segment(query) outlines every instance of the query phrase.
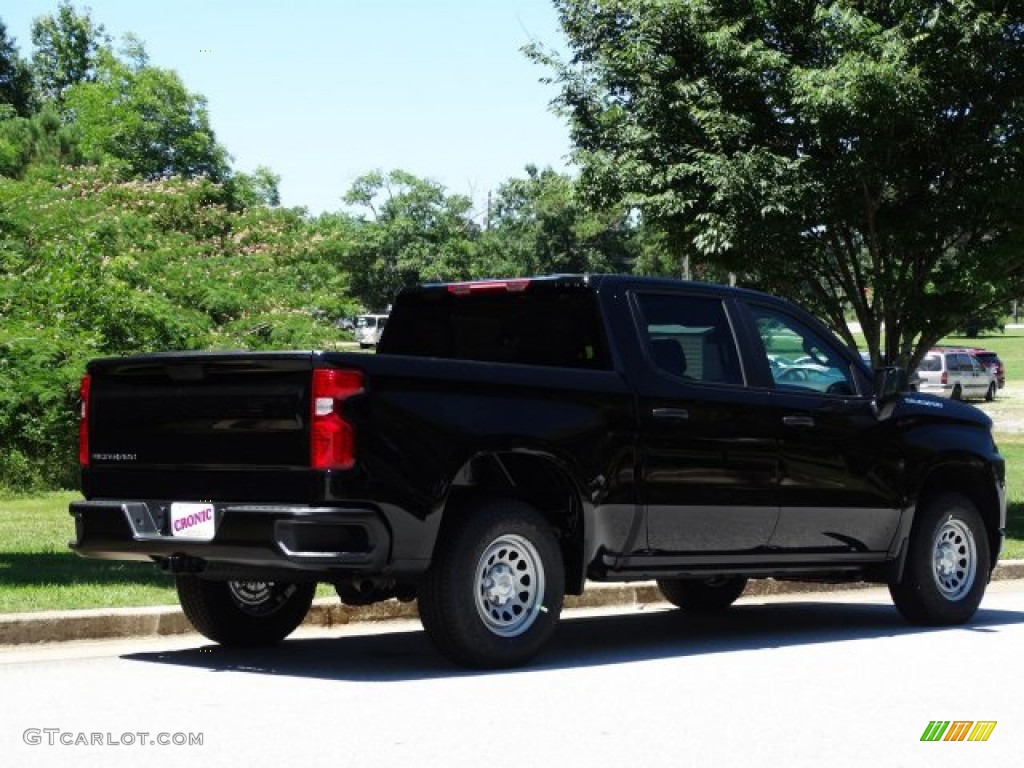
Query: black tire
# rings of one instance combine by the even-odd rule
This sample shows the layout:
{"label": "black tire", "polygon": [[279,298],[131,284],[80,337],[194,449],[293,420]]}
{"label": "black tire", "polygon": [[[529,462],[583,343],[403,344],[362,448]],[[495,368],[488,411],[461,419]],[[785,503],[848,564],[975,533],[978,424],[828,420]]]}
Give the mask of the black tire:
{"label": "black tire", "polygon": [[956,384],[951,394],[951,399],[954,400],[958,400],[958,401],[962,399],[962,389],[960,384]]}
{"label": "black tire", "polygon": [[564,596],[564,564],[554,529],[542,515],[521,501],[492,499],[482,502],[450,522],[438,543],[433,562],[418,586],[419,615],[429,638],[442,654],[458,664],[480,668],[501,668],[522,664],[537,654],[549,640],[557,627]]}
{"label": "black tire", "polygon": [[706,579],[659,579],[656,584],[667,601],[682,609],[695,612],[711,612],[721,610],[733,604],[743,592],[747,582],[746,577],[714,577]]}
{"label": "black tire", "polygon": [[985,399],[987,402],[991,402],[995,399],[996,391],[996,385],[994,382],[990,384],[988,389],[986,392]]}
{"label": "black tire", "polygon": [[918,511],[911,533],[902,581],[888,585],[897,610],[911,623],[926,625],[953,625],[965,623],[973,616],[983,596],[990,573],[989,539],[979,513],[971,500],[959,494],[945,493],[930,500]]}
{"label": "black tire", "polygon": [[284,639],[303,621],[312,602],[316,587],[316,583],[301,583],[222,581],[207,580],[194,575],[177,575],[176,582],[179,601],[185,615],[196,630],[212,641],[225,645],[238,646],[257,646],[274,644]]}

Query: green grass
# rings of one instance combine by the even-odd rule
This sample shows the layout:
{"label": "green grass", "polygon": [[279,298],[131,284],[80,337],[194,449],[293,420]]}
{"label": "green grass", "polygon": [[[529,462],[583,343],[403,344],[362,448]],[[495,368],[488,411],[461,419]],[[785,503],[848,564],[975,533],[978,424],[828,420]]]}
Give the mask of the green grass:
{"label": "green grass", "polygon": [[995,436],[1000,452],[1006,461],[1007,485],[1009,492],[1008,504],[1007,537],[1000,559],[1024,559],[1024,435],[1019,434],[1009,435],[1004,434]]}
{"label": "green grass", "polygon": [[25,498],[0,499],[0,612],[17,612],[75,608],[169,604],[177,602],[172,580],[158,571],[155,566],[144,563],[84,560],[70,551],[67,544],[74,536],[74,523],[68,512],[68,502],[82,497],[74,492],[60,492]]}

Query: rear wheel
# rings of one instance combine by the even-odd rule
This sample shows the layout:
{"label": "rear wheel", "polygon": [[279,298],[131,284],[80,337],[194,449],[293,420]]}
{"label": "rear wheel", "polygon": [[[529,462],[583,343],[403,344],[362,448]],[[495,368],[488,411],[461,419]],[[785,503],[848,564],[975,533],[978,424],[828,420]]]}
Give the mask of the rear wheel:
{"label": "rear wheel", "polygon": [[993,381],[986,392],[985,400],[989,402],[993,401],[995,397],[997,385]]}
{"label": "rear wheel", "polygon": [[420,617],[428,636],[442,654],[462,665],[491,668],[506,667],[523,663],[538,653],[556,630],[564,595],[564,574],[562,556],[553,529],[546,519],[530,506],[514,500],[493,500],[483,503],[449,528],[439,545],[433,562],[421,582],[418,594]]}
{"label": "rear wheel", "polygon": [[983,596],[990,571],[990,558],[988,540],[980,515],[972,502],[960,494],[948,493],[935,497],[920,511],[912,529],[906,563],[902,580],[888,586],[896,607],[905,618],[914,623],[932,625],[950,625],[964,623],[973,616]]}
{"label": "rear wheel", "polygon": [[956,384],[951,394],[951,399],[956,400],[962,400],[962,389],[960,384]]}
{"label": "rear wheel", "polygon": [[736,601],[742,593],[748,580],[743,577],[713,577],[706,579],[661,579],[656,581],[659,589],[668,601],[679,608],[696,612],[709,612],[724,609]]}
{"label": "rear wheel", "polygon": [[176,576],[178,597],[184,613],[195,629],[209,639],[225,645],[254,646],[274,644],[284,639],[303,621],[313,600],[316,584],[248,581],[214,581],[187,574]]}

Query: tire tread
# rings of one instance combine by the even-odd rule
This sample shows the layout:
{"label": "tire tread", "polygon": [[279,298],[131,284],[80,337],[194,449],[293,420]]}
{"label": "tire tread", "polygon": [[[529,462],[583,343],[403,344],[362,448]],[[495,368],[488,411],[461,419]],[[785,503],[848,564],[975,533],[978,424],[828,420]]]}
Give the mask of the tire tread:
{"label": "tire tread", "polygon": [[296,591],[275,611],[265,616],[256,616],[243,612],[230,596],[227,582],[206,580],[190,574],[182,574],[175,577],[179,602],[186,617],[198,632],[214,642],[230,646],[257,646],[274,644],[284,639],[301,624],[309,610],[316,588],[315,583],[295,583]]}
{"label": "tire tread", "polygon": [[[990,573],[990,558],[988,537],[980,516],[974,504],[963,494],[946,492],[927,500],[914,522],[909,542],[909,549],[902,579],[889,585],[889,590],[896,608],[909,622],[920,625],[943,626],[962,624],[971,619],[982,599]],[[931,572],[931,550],[937,527],[955,514],[967,524],[973,534],[977,557],[975,581],[970,590],[963,598],[954,602],[948,600],[938,590]]]}
{"label": "tire tread", "polygon": [[[431,566],[421,579],[418,592],[418,604],[421,621],[429,638],[441,654],[461,665],[479,668],[503,668],[523,663],[538,653],[554,632],[560,615],[564,593],[564,574],[561,552],[550,523],[535,509],[520,501],[509,499],[486,499],[452,519],[439,540]],[[477,561],[484,548],[500,534],[512,532],[524,536],[537,548],[545,570],[545,612],[521,635],[509,639],[492,635],[482,624],[474,603],[471,584]]]}

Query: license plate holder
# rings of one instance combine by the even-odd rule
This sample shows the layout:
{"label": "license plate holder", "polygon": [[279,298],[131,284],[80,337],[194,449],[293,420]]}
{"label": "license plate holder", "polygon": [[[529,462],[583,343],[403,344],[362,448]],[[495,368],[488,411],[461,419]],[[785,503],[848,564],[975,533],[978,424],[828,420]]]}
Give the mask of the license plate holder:
{"label": "license plate holder", "polygon": [[215,507],[212,503],[182,502],[171,503],[170,516],[170,533],[172,537],[178,538],[209,541],[213,539],[216,528],[216,518]]}

